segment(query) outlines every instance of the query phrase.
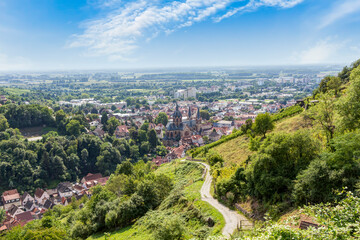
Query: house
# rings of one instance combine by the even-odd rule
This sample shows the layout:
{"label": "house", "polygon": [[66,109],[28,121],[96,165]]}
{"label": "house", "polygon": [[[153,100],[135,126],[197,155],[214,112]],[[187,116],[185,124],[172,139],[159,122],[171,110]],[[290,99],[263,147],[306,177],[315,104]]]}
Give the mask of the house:
{"label": "house", "polygon": [[11,206],[7,211],[7,212],[10,216],[15,217],[15,215],[25,212],[17,206],[15,205],[11,205]]}
{"label": "house", "polygon": [[63,183],[59,183],[56,189],[57,189],[58,193],[60,197],[71,197],[73,195],[72,188],[72,184],[69,182],[61,182]]}
{"label": "house", "polygon": [[32,211],[35,207],[35,203],[33,201],[29,201],[24,205],[23,205],[26,211]]}
{"label": "house", "polygon": [[21,206],[21,200],[20,195],[17,190],[18,189],[12,189],[14,190],[10,190],[3,192],[2,197],[2,201],[4,206],[3,206],[6,212],[12,205],[18,206]]}
{"label": "house", "polygon": [[47,209],[51,209],[56,205],[54,203],[47,199],[44,204],[44,208]]}
{"label": "house", "polygon": [[82,178],[81,183],[85,183],[85,182],[93,180],[98,180],[96,179],[102,178],[102,174],[101,173],[91,174],[93,173],[89,173],[84,177]]}
{"label": "house", "polygon": [[95,180],[86,181],[82,186],[86,189],[90,189],[90,188],[95,186],[99,184],[102,186],[104,186],[109,178],[110,177],[103,177],[99,178]]}
{"label": "house", "polygon": [[23,226],[27,223],[33,220],[34,220],[34,218],[31,212],[24,212],[19,214],[18,213],[15,217],[15,220],[22,226]]}
{"label": "house", "polygon": [[22,206],[24,206],[29,202],[34,202],[35,200],[29,193],[25,192],[22,196],[21,198]]}
{"label": "house", "polygon": [[47,189],[46,191],[49,196],[49,199],[56,199],[59,195],[57,189]]}
{"label": "house", "polygon": [[158,156],[151,161],[157,166],[159,166],[165,163],[169,163],[171,161],[165,157]]}
{"label": "house", "polygon": [[213,130],[209,136],[209,139],[212,141],[218,141],[221,137],[222,136],[215,131],[217,130]]}
{"label": "house", "polygon": [[38,204],[42,205],[44,204],[46,200],[50,198],[49,194],[45,191],[43,189],[37,188],[35,192],[35,200]]}
{"label": "house", "polygon": [[202,146],[204,143],[203,138],[199,135],[193,135],[192,137],[191,135],[192,144]]}
{"label": "house", "polygon": [[183,145],[182,145],[178,147],[173,149],[172,153],[173,151],[173,153],[176,157],[176,159],[183,158],[185,157],[185,149]]}
{"label": "house", "polygon": [[217,127],[226,127],[230,128],[233,124],[233,122],[231,121],[227,121],[224,120],[214,123],[214,126]]}
{"label": "house", "polygon": [[115,136],[118,138],[128,138],[129,136],[129,131],[126,125],[120,125],[122,126],[118,126],[115,131]]}

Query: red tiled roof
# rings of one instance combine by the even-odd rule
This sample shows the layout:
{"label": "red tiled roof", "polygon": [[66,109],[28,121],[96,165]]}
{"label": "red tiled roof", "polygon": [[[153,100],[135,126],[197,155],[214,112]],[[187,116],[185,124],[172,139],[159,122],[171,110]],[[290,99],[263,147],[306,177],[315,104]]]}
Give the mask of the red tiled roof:
{"label": "red tiled roof", "polygon": [[44,192],[44,190],[39,188],[37,188],[35,192],[35,196],[39,198],[41,198]]}
{"label": "red tiled roof", "polygon": [[102,174],[101,173],[91,174],[93,173],[88,173],[84,178],[85,181],[90,181],[95,180],[101,178],[102,178]]}
{"label": "red tiled roof", "polygon": [[26,224],[28,222],[34,220],[33,216],[32,216],[31,212],[22,212],[24,213],[17,214],[15,217],[16,220],[19,221],[22,226]]}

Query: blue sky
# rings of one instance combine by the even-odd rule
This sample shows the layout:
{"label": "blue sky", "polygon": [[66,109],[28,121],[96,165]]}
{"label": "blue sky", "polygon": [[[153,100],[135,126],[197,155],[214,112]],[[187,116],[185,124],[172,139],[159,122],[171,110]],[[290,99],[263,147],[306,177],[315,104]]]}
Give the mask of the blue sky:
{"label": "blue sky", "polygon": [[325,64],[333,63],[348,64],[360,57],[360,0],[179,0],[175,1],[167,0],[0,0],[0,70],[55,70],[78,69],[111,69],[165,67],[223,66],[272,65]]}

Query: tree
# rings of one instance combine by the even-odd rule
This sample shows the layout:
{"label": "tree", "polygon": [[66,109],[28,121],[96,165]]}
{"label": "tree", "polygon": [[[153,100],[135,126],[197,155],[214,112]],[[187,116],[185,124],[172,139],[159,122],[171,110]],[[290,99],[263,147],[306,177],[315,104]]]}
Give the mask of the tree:
{"label": "tree", "polygon": [[334,137],[335,129],[334,119],[335,109],[335,102],[333,98],[328,94],[321,94],[319,100],[319,104],[311,110],[315,119],[322,127],[326,134],[327,139],[327,143],[331,142],[329,141]]}
{"label": "tree", "polygon": [[98,114],[98,111],[94,106],[91,110],[91,114]]}
{"label": "tree", "polygon": [[260,134],[264,136],[264,139],[266,136],[267,131],[270,131],[274,129],[274,125],[272,121],[271,117],[269,113],[264,113],[266,114],[259,114],[257,117],[256,116],[254,129],[257,134]]}
{"label": "tree", "polygon": [[296,178],[297,174],[306,169],[308,166],[318,155],[320,147],[318,142],[313,139],[308,132],[303,131],[299,131],[293,134],[272,134],[262,144],[257,153],[251,156],[251,165],[246,170],[246,179],[248,183],[249,194],[264,201],[268,201],[272,203],[288,200],[289,195],[293,188],[293,183]]}
{"label": "tree", "polygon": [[105,111],[102,113],[101,122],[103,125],[106,125],[108,120],[108,116],[106,111]]}
{"label": "tree", "polygon": [[116,171],[115,173],[118,174],[132,175],[133,173],[133,164],[132,164],[128,161],[126,161],[122,163],[117,166]]}
{"label": "tree", "polygon": [[209,120],[210,119],[210,115],[208,111],[209,110],[200,110],[200,114],[201,118],[205,120]]}
{"label": "tree", "polygon": [[342,130],[354,130],[360,127],[360,66],[353,70],[350,76],[350,85],[347,90],[346,94],[339,99],[338,104],[338,110],[340,114],[341,118],[341,124]]}
{"label": "tree", "polygon": [[158,143],[157,135],[155,129],[151,129],[148,134],[148,139],[150,144],[153,149],[155,149]]}
{"label": "tree", "polygon": [[118,108],[114,105],[112,105],[111,108],[112,111],[114,111]]}
{"label": "tree", "polygon": [[156,227],[154,233],[153,232],[154,239],[163,240],[179,240],[183,239],[183,236],[185,232],[184,225],[184,224],[180,217],[176,215],[171,215],[159,222],[159,223]]}
{"label": "tree", "polygon": [[156,118],[155,121],[156,124],[160,124],[160,123],[164,125],[165,126],[167,125],[168,121],[168,117],[166,113],[162,112],[160,112]]}
{"label": "tree", "polygon": [[82,126],[78,120],[71,120],[66,126],[66,130],[69,134],[77,137],[78,136],[85,130],[83,124]]}
{"label": "tree", "polygon": [[60,110],[55,113],[55,117],[57,126],[59,126],[62,121],[66,120],[66,114],[62,109]]}
{"label": "tree", "polygon": [[222,165],[224,161],[220,154],[214,153],[216,154],[211,154],[209,158],[208,159],[209,164],[212,166],[213,166],[217,163],[220,163]]}
{"label": "tree", "polygon": [[0,131],[4,131],[9,128],[9,125],[6,118],[2,115],[0,115]]}
{"label": "tree", "polygon": [[115,117],[111,117],[107,122],[107,129],[110,135],[113,135],[116,129],[120,124],[119,120]]}
{"label": "tree", "polygon": [[0,209],[0,225],[2,225],[2,224],[5,219],[5,209],[4,211],[1,207]]}
{"label": "tree", "polygon": [[106,142],[101,145],[101,152],[97,159],[96,165],[101,172],[106,175],[108,175],[115,170],[117,165],[121,163],[121,156],[120,152],[109,143]]}

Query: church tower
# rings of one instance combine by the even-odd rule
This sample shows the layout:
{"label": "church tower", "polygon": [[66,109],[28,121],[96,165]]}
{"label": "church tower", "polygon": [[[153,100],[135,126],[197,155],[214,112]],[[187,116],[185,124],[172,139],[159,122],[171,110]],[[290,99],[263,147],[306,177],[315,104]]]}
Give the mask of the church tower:
{"label": "church tower", "polygon": [[188,113],[188,120],[191,120],[192,118],[191,106],[189,106]]}
{"label": "church tower", "polygon": [[200,112],[200,108],[198,107],[197,108],[196,126],[196,130],[199,132],[200,132],[201,124],[202,121]]}
{"label": "church tower", "polygon": [[179,110],[178,104],[176,104],[176,109],[174,113],[173,114],[173,122],[177,128],[178,127],[181,125],[182,121],[182,115],[180,111]]}

